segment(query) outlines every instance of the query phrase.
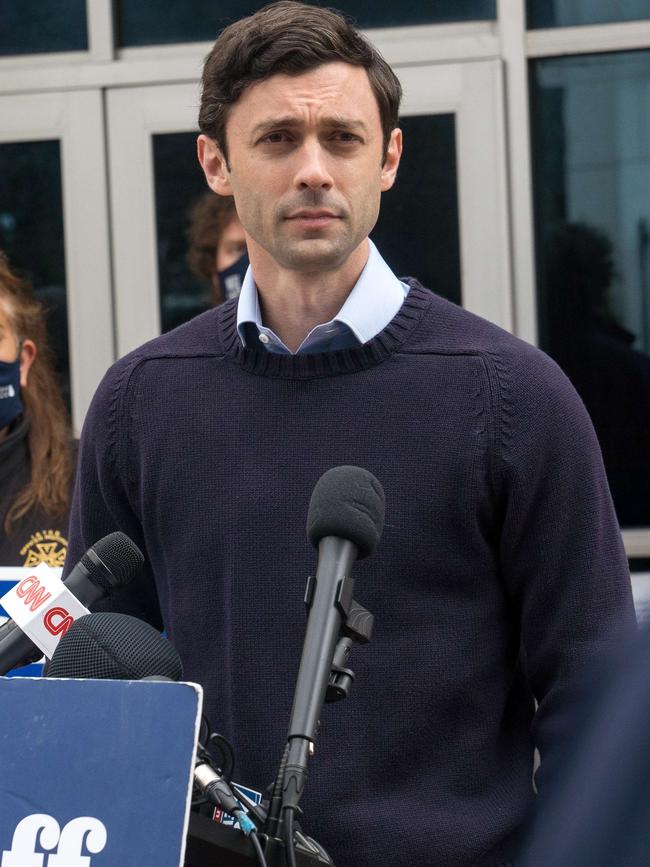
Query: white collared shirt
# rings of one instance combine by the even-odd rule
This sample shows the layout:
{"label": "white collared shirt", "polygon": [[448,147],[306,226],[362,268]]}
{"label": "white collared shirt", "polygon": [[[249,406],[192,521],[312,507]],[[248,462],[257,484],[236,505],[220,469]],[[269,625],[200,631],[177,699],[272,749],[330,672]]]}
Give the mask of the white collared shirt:
{"label": "white collared shirt", "polygon": [[[337,315],[330,321],[319,325],[312,329],[302,342],[296,354],[326,352],[355,347],[369,341],[385,328],[399,310],[409,290],[407,285],[398,280],[381,256],[373,242],[369,240],[369,258],[357,281]],[[247,347],[263,346],[269,352],[287,354],[292,354],[280,338],[269,328],[263,324],[257,288],[249,265],[245,276],[238,302],[237,315],[237,330],[243,345]]]}

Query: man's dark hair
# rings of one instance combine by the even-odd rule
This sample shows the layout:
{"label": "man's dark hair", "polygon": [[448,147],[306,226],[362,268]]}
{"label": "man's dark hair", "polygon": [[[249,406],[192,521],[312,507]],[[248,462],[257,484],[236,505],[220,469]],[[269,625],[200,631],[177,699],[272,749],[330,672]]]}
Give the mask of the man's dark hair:
{"label": "man's dark hair", "polygon": [[281,0],[264,7],[254,14],[230,25],[221,32],[205,62],[203,71],[199,127],[204,134],[214,139],[227,160],[226,124],[229,107],[237,101],[246,88],[276,74],[299,75],[326,63],[340,61],[364,68],[378,104],[383,134],[383,153],[385,158],[391,134],[398,122],[401,87],[396,75],[379,53],[352,25],[340,12],[289,0]]}

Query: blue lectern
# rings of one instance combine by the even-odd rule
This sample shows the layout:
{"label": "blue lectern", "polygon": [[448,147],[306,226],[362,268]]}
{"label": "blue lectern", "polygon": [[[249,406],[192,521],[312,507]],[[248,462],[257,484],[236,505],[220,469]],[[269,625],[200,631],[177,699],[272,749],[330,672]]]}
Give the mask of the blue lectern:
{"label": "blue lectern", "polygon": [[35,679],[0,677],[0,867],[179,867],[183,862],[191,793],[191,785],[202,699],[201,688],[190,683]]}

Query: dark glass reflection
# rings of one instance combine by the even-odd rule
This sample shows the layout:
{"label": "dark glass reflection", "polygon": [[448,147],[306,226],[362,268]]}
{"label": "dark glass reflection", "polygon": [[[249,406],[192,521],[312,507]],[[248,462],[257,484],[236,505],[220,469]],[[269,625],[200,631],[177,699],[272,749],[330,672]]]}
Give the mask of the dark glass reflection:
{"label": "dark glass reflection", "polygon": [[0,247],[8,256],[12,269],[30,282],[45,307],[49,342],[55,355],[56,367],[67,404],[70,411],[70,381],[64,241],[60,148],[58,140],[50,141],[7,143],[0,144]]}
{"label": "dark glass reflection", "polygon": [[[379,221],[371,235],[390,267],[400,276],[415,276],[429,288],[457,303],[461,302],[461,288],[454,115],[403,117],[400,122],[404,132],[405,146],[397,182],[392,190],[383,195]],[[157,134],[153,140],[161,320],[162,330],[167,331],[207,309],[212,304],[212,285],[197,279],[190,271],[187,261],[190,214],[192,207],[206,192],[205,180],[196,158],[196,133]]]}
{"label": "dark glass reflection", "polygon": [[[120,47],[214,40],[220,30],[233,21],[246,16],[263,7],[266,3],[247,0],[186,0],[182,3],[170,3],[166,0],[118,0],[115,11],[117,40]],[[400,4],[390,0],[377,0],[367,3],[356,0],[340,0],[334,3],[315,3],[314,5],[331,5],[353,18],[359,27],[366,28],[496,19],[496,0],[434,0],[428,3],[421,0],[404,0]]]}
{"label": "dark glass reflection", "polygon": [[617,512],[622,526],[650,526],[650,283],[650,162],[645,125],[639,122],[650,83],[650,51],[542,61],[532,67],[532,103],[539,301],[540,343],[566,371],[590,412],[600,443]]}
{"label": "dark glass reflection", "polygon": [[196,133],[157,134],[153,138],[154,172],[160,296],[161,326],[164,333],[209,308],[211,301],[211,286],[200,282],[190,271],[186,259],[188,248],[187,234],[189,225],[191,207],[207,190],[204,176],[196,156]]}
{"label": "dark glass reflection", "polygon": [[404,149],[396,183],[391,190],[383,194],[379,221],[372,233],[372,237],[386,261],[398,276],[415,276],[430,289],[457,303],[461,304],[461,284],[454,114],[403,117],[399,120],[404,136]]}
{"label": "dark glass reflection", "polygon": [[4,0],[0,0],[0,55],[19,55],[23,54],[88,50],[86,18],[86,0]]}
{"label": "dark glass reflection", "polygon": [[544,0],[526,0],[528,27],[532,29],[610,23],[646,19],[650,19],[650,8],[647,0],[624,0],[624,2],[613,2],[611,0]]}
{"label": "dark glass reflection", "polygon": [[630,558],[628,562],[630,568],[632,588],[636,613],[638,622],[649,628],[650,620],[650,558]]}

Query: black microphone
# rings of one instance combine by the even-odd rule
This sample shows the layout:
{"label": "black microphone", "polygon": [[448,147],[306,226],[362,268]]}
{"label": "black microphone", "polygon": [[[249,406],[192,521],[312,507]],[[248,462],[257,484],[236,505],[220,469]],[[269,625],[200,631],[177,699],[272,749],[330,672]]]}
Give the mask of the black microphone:
{"label": "black microphone", "polygon": [[151,625],[130,615],[113,612],[96,612],[77,618],[59,642],[47,670],[47,676],[51,678],[134,680],[161,678],[176,681],[182,678],[183,672],[181,660],[173,645]]}
{"label": "black microphone", "polygon": [[[48,666],[47,675],[51,678],[178,681],[183,677],[182,661],[173,645],[151,625],[130,615],[113,612],[95,612],[78,618],[61,639]],[[237,817],[245,834],[249,834],[256,828],[244,811],[229,785],[204,757],[198,756],[195,766],[194,780],[201,793],[216,806]]]}
{"label": "black microphone", "polygon": [[[124,533],[117,531],[106,536],[91,546],[65,579],[63,583],[82,604],[88,607],[130,582],[138,574],[144,561],[144,557],[136,545]],[[14,668],[26,665],[41,658],[42,652],[12,619],[0,626],[0,676]]]}
{"label": "black microphone", "polygon": [[336,646],[342,626],[348,616],[353,600],[353,583],[351,569],[356,559],[364,558],[374,553],[383,531],[385,505],[384,492],[378,480],[369,471],[353,466],[339,466],[329,470],[317,482],[310,500],[307,524],[307,536],[319,552],[316,576],[308,582],[306,600],[310,609],[288,733],[288,752],[282,787],[282,809],[296,810],[306,781],[306,769],[309,752],[315,741],[319,719],[324,702]]}

